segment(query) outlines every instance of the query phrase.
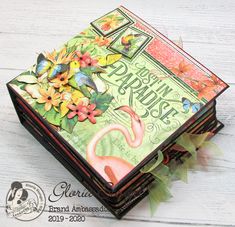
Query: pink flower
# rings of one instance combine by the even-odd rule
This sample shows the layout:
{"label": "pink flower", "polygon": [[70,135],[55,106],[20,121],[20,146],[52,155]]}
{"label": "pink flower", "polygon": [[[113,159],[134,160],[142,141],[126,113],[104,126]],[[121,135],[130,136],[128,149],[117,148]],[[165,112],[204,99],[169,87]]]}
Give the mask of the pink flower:
{"label": "pink flower", "polygon": [[77,106],[75,105],[69,104],[67,107],[71,110],[73,111],[68,114],[68,118],[70,119],[76,116],[77,114],[78,118],[78,121],[82,122],[83,121],[86,119],[88,119],[91,123],[95,124],[96,122],[96,121],[95,117],[101,115],[102,113],[102,111],[97,109],[95,111],[96,106],[95,104],[91,104],[86,106],[86,105],[83,104],[83,102],[80,102]]}
{"label": "pink flower", "polygon": [[88,116],[87,117],[91,123],[95,124],[96,122],[96,121],[95,117],[101,115],[102,113],[102,111],[97,109],[95,111],[96,105],[97,104],[91,104],[87,106],[86,110],[84,109],[86,112],[84,113]]}
{"label": "pink flower", "polygon": [[68,114],[68,118],[70,119],[77,115],[78,117],[78,121],[83,121],[88,117],[86,116],[88,115],[84,114],[84,110],[83,109],[87,107],[83,105],[83,102],[80,102],[77,106],[75,105],[70,104],[66,106],[71,110],[73,111]]}
{"label": "pink flower", "polygon": [[78,60],[80,64],[81,67],[86,67],[87,65],[86,61],[90,61],[91,58],[89,53],[87,52],[86,51],[83,55],[81,52],[76,52],[77,58],[76,60]]}
{"label": "pink flower", "polygon": [[84,68],[82,67],[92,66],[96,66],[98,62],[96,59],[92,59],[89,53],[87,52],[86,51],[83,55],[81,52],[76,52],[77,57],[76,60],[79,61],[81,67]]}
{"label": "pink flower", "polygon": [[85,63],[86,61],[86,67],[89,66],[96,66],[98,62],[98,60],[90,58],[91,59],[86,59]]}

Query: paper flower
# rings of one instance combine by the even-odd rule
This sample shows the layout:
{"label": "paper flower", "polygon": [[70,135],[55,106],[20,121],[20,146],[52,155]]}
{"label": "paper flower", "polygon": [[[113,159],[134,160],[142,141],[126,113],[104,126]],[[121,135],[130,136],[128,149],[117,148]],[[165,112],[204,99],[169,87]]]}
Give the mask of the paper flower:
{"label": "paper flower", "polygon": [[96,121],[95,117],[101,115],[102,111],[97,109],[98,110],[94,110],[96,109],[96,105],[95,104],[85,105],[82,101],[77,105],[68,104],[70,105],[66,106],[71,110],[73,111],[68,114],[68,118],[70,119],[76,116],[77,114],[78,118],[78,121],[83,121],[87,119],[92,123],[95,124],[96,122]]}
{"label": "paper flower", "polygon": [[77,115],[78,117],[78,121],[83,121],[88,118],[87,117],[86,113],[84,113],[84,108],[86,108],[86,106],[84,106],[83,102],[81,102],[77,105],[70,104],[66,106],[71,110],[73,111],[68,114],[68,118],[70,119],[76,116]]}
{"label": "paper flower", "polygon": [[46,58],[55,64],[58,64],[62,63],[67,64],[73,59],[75,53],[73,52],[72,52],[68,54],[67,51],[66,47],[64,47],[58,52],[55,50],[51,52],[46,52]]}
{"label": "paper flower", "polygon": [[101,115],[102,111],[97,109],[96,108],[96,104],[90,104],[90,106],[89,104],[85,110],[84,108],[84,113],[85,113],[89,121],[94,124],[96,123],[96,121],[95,117]]}
{"label": "paper flower", "polygon": [[53,106],[58,106],[60,102],[60,94],[54,91],[56,90],[52,87],[49,87],[48,90],[47,90],[43,88],[39,88],[39,93],[41,94],[41,98],[40,96],[36,101],[39,103],[45,103],[45,105],[44,107],[46,111],[49,111],[52,107]]}
{"label": "paper flower", "polygon": [[91,63],[91,57],[89,53],[87,52],[86,51],[83,55],[81,52],[76,52],[77,58],[75,58],[78,62],[79,60],[80,66],[81,67],[87,67],[88,63]]}
{"label": "paper flower", "polygon": [[56,78],[52,79],[51,82],[52,82],[54,87],[57,88],[59,88],[67,84],[69,79],[71,76],[72,75],[68,75],[70,74],[66,71],[65,73],[59,74],[58,74]]}

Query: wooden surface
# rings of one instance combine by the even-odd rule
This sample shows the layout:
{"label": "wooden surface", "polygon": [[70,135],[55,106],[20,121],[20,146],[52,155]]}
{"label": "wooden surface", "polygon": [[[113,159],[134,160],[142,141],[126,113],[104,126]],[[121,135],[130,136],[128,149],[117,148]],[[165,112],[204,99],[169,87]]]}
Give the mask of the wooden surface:
{"label": "wooden surface", "polygon": [[[16,180],[21,181],[33,181],[42,188],[47,196],[51,193],[55,185],[61,181],[66,181],[71,184],[74,190],[83,190],[83,188],[75,178],[20,125],[7,91],[5,83],[16,76],[26,68],[34,63],[37,53],[58,47],[68,39],[86,27],[88,23],[121,4],[127,7],[173,40],[181,36],[184,44],[184,49],[230,84],[230,88],[219,98],[217,110],[218,117],[226,126],[213,140],[224,152],[224,156],[216,159],[207,172],[190,172],[188,184],[177,182],[173,184],[172,191],[174,197],[168,202],[159,207],[154,217],[150,216],[147,198],[142,201],[120,221],[108,213],[101,214],[97,213],[91,214],[87,217],[85,223],[74,223],[64,222],[59,226],[74,226],[78,224],[85,226],[160,226],[164,227],[173,226],[235,226],[235,78],[234,74],[235,68],[235,0],[212,0],[208,1],[200,0],[195,1],[179,0],[175,1],[165,0],[145,0],[125,1],[103,0],[98,1],[64,0],[55,1],[41,0],[34,1],[26,0],[0,0],[0,95],[1,105],[0,118],[1,122],[0,139],[0,226],[43,226],[58,225],[58,223],[48,223],[48,209],[36,220],[26,223],[6,216],[5,209],[5,199],[11,183]],[[100,206],[95,198],[63,198],[56,206],[79,204],[77,205]]]}

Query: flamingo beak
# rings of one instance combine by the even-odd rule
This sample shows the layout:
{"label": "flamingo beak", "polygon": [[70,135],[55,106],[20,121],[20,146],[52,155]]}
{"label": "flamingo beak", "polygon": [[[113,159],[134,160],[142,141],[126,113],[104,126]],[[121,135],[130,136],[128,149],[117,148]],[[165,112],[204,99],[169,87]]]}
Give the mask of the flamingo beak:
{"label": "flamingo beak", "polygon": [[142,127],[144,127],[144,125],[142,121],[138,115],[128,106],[124,105],[125,106],[121,106],[113,110],[121,110],[127,113],[131,116],[131,118],[138,122],[141,126]]}
{"label": "flamingo beak", "polygon": [[125,112],[129,114],[132,118],[136,118],[137,115],[129,106],[126,105],[122,106],[121,106],[113,110],[120,110]]}

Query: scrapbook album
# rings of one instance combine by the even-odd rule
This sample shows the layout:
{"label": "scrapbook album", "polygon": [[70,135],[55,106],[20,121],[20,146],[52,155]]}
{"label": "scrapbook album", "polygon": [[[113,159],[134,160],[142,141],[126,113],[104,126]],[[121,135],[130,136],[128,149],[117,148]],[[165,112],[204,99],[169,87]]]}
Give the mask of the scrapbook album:
{"label": "scrapbook album", "polygon": [[7,84],[10,94],[21,123],[86,187],[119,219],[149,192],[149,187],[154,180],[152,174],[141,171],[148,165],[159,161],[159,150],[163,155],[163,161],[166,165],[172,161],[189,154],[172,148],[178,138],[185,133],[192,133],[201,134],[205,132],[213,132],[213,136],[223,125],[216,119],[215,100],[228,86],[227,84],[159,32],[122,6],[91,22],[89,26],[58,49],[40,53],[35,60],[35,64]]}

